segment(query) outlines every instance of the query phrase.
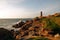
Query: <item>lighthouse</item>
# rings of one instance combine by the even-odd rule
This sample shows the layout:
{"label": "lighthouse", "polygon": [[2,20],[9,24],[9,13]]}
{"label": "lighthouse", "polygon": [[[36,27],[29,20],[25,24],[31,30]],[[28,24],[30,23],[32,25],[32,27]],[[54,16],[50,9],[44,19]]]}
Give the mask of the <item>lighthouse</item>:
{"label": "lighthouse", "polygon": [[41,10],[40,15],[41,18],[43,15]]}

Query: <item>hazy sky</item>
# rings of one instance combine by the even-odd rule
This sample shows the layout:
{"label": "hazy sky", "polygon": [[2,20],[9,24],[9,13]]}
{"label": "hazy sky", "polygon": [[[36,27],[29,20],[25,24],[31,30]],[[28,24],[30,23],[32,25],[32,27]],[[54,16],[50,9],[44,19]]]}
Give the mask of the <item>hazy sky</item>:
{"label": "hazy sky", "polygon": [[56,12],[60,12],[60,0],[0,0],[0,18],[29,18],[33,17],[31,18],[38,16],[39,16],[40,11],[43,11],[43,15],[47,15],[52,14]]}

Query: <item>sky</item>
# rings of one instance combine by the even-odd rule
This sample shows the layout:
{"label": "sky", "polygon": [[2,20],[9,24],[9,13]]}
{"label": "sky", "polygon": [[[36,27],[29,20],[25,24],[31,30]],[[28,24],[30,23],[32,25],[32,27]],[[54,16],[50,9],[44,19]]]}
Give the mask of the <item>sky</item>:
{"label": "sky", "polygon": [[0,18],[33,18],[40,15],[40,11],[42,11],[44,16],[53,14],[57,12],[60,12],[60,0],[0,0]]}

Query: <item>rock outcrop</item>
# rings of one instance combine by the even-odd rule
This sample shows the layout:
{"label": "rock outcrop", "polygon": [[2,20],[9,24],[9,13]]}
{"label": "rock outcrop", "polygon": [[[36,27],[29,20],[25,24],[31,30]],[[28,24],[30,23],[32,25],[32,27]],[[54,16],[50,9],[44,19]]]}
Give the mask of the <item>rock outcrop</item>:
{"label": "rock outcrop", "polygon": [[3,28],[0,28],[0,40],[15,40],[15,38],[13,36],[12,32],[7,30]]}
{"label": "rock outcrop", "polygon": [[19,28],[25,24],[22,20],[21,22],[20,22],[17,24],[13,25],[13,27],[18,28]]}

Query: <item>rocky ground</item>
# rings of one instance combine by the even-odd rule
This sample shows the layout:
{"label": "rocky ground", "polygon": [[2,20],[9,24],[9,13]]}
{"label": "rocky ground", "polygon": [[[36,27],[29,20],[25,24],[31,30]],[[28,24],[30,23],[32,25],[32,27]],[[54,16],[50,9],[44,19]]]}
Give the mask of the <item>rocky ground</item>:
{"label": "rocky ground", "polygon": [[17,31],[11,30],[13,32],[14,36],[16,39],[17,40],[23,39],[24,40],[28,40],[30,38],[35,38],[39,37],[42,38],[40,37],[48,38],[50,40],[59,40],[60,38],[60,13],[56,13],[53,15],[46,16],[44,17],[45,16],[41,17],[37,17],[31,20],[28,20],[25,22],[22,21],[17,24],[13,25],[13,27],[17,28],[21,28],[21,29]]}

